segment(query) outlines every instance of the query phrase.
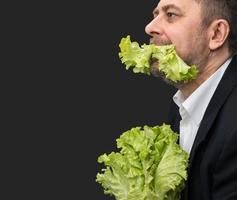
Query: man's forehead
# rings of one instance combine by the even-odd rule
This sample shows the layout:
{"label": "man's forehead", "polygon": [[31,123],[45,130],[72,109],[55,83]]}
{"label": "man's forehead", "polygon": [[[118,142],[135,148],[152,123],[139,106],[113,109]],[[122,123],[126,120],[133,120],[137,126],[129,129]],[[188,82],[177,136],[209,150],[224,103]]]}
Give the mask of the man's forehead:
{"label": "man's forehead", "polygon": [[158,6],[160,4],[178,4],[176,5],[181,4],[185,4],[195,2],[195,0],[161,0],[158,2]]}
{"label": "man's forehead", "polygon": [[198,3],[194,0],[160,0],[156,8],[155,9],[155,10],[159,10],[163,9],[163,8],[168,6],[175,7],[179,8],[180,10],[184,10],[188,8],[188,6],[189,8],[191,4],[196,4]]}

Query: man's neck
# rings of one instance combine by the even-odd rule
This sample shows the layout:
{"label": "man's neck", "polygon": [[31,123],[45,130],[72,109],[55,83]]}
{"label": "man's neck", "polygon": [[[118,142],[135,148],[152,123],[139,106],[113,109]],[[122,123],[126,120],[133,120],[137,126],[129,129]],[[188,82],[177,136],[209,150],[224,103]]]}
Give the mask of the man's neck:
{"label": "man's neck", "polygon": [[225,50],[221,51],[220,49],[220,51],[210,54],[208,61],[205,65],[205,66],[200,67],[201,70],[200,70],[196,79],[186,84],[185,84],[181,86],[183,87],[179,88],[183,95],[185,99],[189,97],[197,88],[213,74],[218,70],[221,66],[230,56],[230,55],[229,51]]}

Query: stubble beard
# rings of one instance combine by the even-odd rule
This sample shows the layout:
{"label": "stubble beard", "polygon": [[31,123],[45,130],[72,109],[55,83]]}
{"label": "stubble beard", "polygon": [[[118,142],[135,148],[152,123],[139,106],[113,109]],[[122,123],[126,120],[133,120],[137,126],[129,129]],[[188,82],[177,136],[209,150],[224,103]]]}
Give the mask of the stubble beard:
{"label": "stubble beard", "polygon": [[[203,34],[203,29],[200,29],[200,30],[196,32],[197,36],[195,40],[195,44],[191,45],[190,46],[190,50],[189,54],[185,56],[179,55],[183,60],[186,64],[190,66],[194,64],[197,67],[198,71],[202,70],[202,67],[205,65],[206,57],[208,53],[208,48],[207,37],[206,39],[204,32]],[[161,71],[159,71],[159,61],[156,59],[152,59],[150,65],[150,70],[151,74],[155,77],[159,77],[162,80],[169,85],[173,86],[178,89],[182,88],[185,84],[189,83],[191,81],[179,81],[175,82],[169,79],[167,79],[165,74]],[[158,43],[161,45],[168,45],[173,43],[166,41],[162,43]]]}
{"label": "stubble beard", "polygon": [[159,78],[167,84],[173,86],[178,89],[182,87],[185,83],[184,81],[178,81],[176,82],[171,80],[167,78],[164,72],[160,71],[159,71],[158,67],[159,69],[159,61],[157,59],[153,59],[151,62],[151,65],[150,70],[151,74],[155,77],[158,77]]}

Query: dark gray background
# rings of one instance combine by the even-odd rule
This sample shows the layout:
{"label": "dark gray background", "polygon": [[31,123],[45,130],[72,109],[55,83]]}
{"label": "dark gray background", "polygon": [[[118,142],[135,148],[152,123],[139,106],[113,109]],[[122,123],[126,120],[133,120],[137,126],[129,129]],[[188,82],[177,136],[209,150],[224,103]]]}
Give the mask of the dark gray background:
{"label": "dark gray background", "polygon": [[[159,1],[118,0],[120,1],[103,0],[105,1],[85,1],[80,3],[64,2],[48,5],[44,5],[37,16],[37,20],[31,23],[36,25],[37,36],[31,41],[37,41],[39,46],[39,59],[40,66],[37,70],[38,85],[32,90],[37,91],[37,103],[31,108],[38,109],[31,112],[37,113],[38,121],[32,130],[37,130],[41,133],[37,137],[38,144],[32,142],[32,146],[37,146],[37,152],[33,156],[37,161],[37,170],[34,170],[31,187],[32,194],[31,199],[38,197],[45,199],[71,199],[104,200],[113,199],[103,193],[103,189],[95,180],[96,175],[103,166],[97,163],[98,155],[116,150],[115,139],[119,137],[121,133],[136,126],[153,125],[160,125],[166,120],[172,95],[174,94],[175,89],[163,83],[160,79],[142,74],[134,74],[131,70],[127,70],[118,58],[120,40],[127,35],[131,35],[131,39],[141,44],[149,42],[149,36],[144,33],[145,26],[152,18],[152,11]],[[37,183],[39,187],[34,187],[33,183]],[[32,76],[32,80],[37,78]]]}
{"label": "dark gray background", "polygon": [[[81,109],[79,113],[83,113],[80,119],[76,122],[78,126],[82,126],[85,131],[79,132],[78,143],[83,145],[81,157],[74,152],[75,158],[80,159],[80,165],[83,170],[78,171],[86,176],[84,180],[85,186],[82,181],[78,181],[83,185],[79,188],[80,193],[85,193],[86,199],[101,199],[99,200],[114,199],[103,194],[103,190],[101,186],[94,181],[96,173],[103,167],[96,162],[98,156],[104,153],[109,153],[116,149],[115,139],[123,132],[135,126],[152,125],[161,125],[166,119],[169,107],[169,102],[175,91],[172,87],[167,85],[157,78],[141,74],[135,74],[130,70],[126,71],[124,66],[120,61],[118,57],[119,50],[118,45],[121,38],[129,34],[132,40],[137,41],[141,44],[149,42],[149,37],[144,30],[146,25],[152,18],[152,11],[158,2],[154,1],[139,1],[135,0],[123,1],[98,1],[92,3],[89,20],[85,22],[85,26],[81,30],[84,36],[81,40],[87,50],[86,56],[87,62],[77,68],[86,68],[86,74],[81,74],[83,81],[81,89],[75,88],[78,93],[81,93]],[[90,192],[84,192],[83,188],[87,188]],[[78,191],[74,189],[73,193],[76,194]]]}

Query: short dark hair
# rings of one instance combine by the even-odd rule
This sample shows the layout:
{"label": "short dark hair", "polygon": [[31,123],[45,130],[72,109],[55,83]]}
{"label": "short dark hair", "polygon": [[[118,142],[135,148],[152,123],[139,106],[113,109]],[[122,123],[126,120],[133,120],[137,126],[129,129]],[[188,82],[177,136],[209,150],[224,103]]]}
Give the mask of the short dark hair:
{"label": "short dark hair", "polygon": [[237,24],[236,26],[237,20],[237,0],[194,0],[197,2],[201,4],[203,23],[204,27],[206,27],[210,25],[213,20],[218,19],[224,19],[228,22],[230,27],[230,31],[229,35],[227,39],[229,49],[232,54],[236,53],[237,51]]}

